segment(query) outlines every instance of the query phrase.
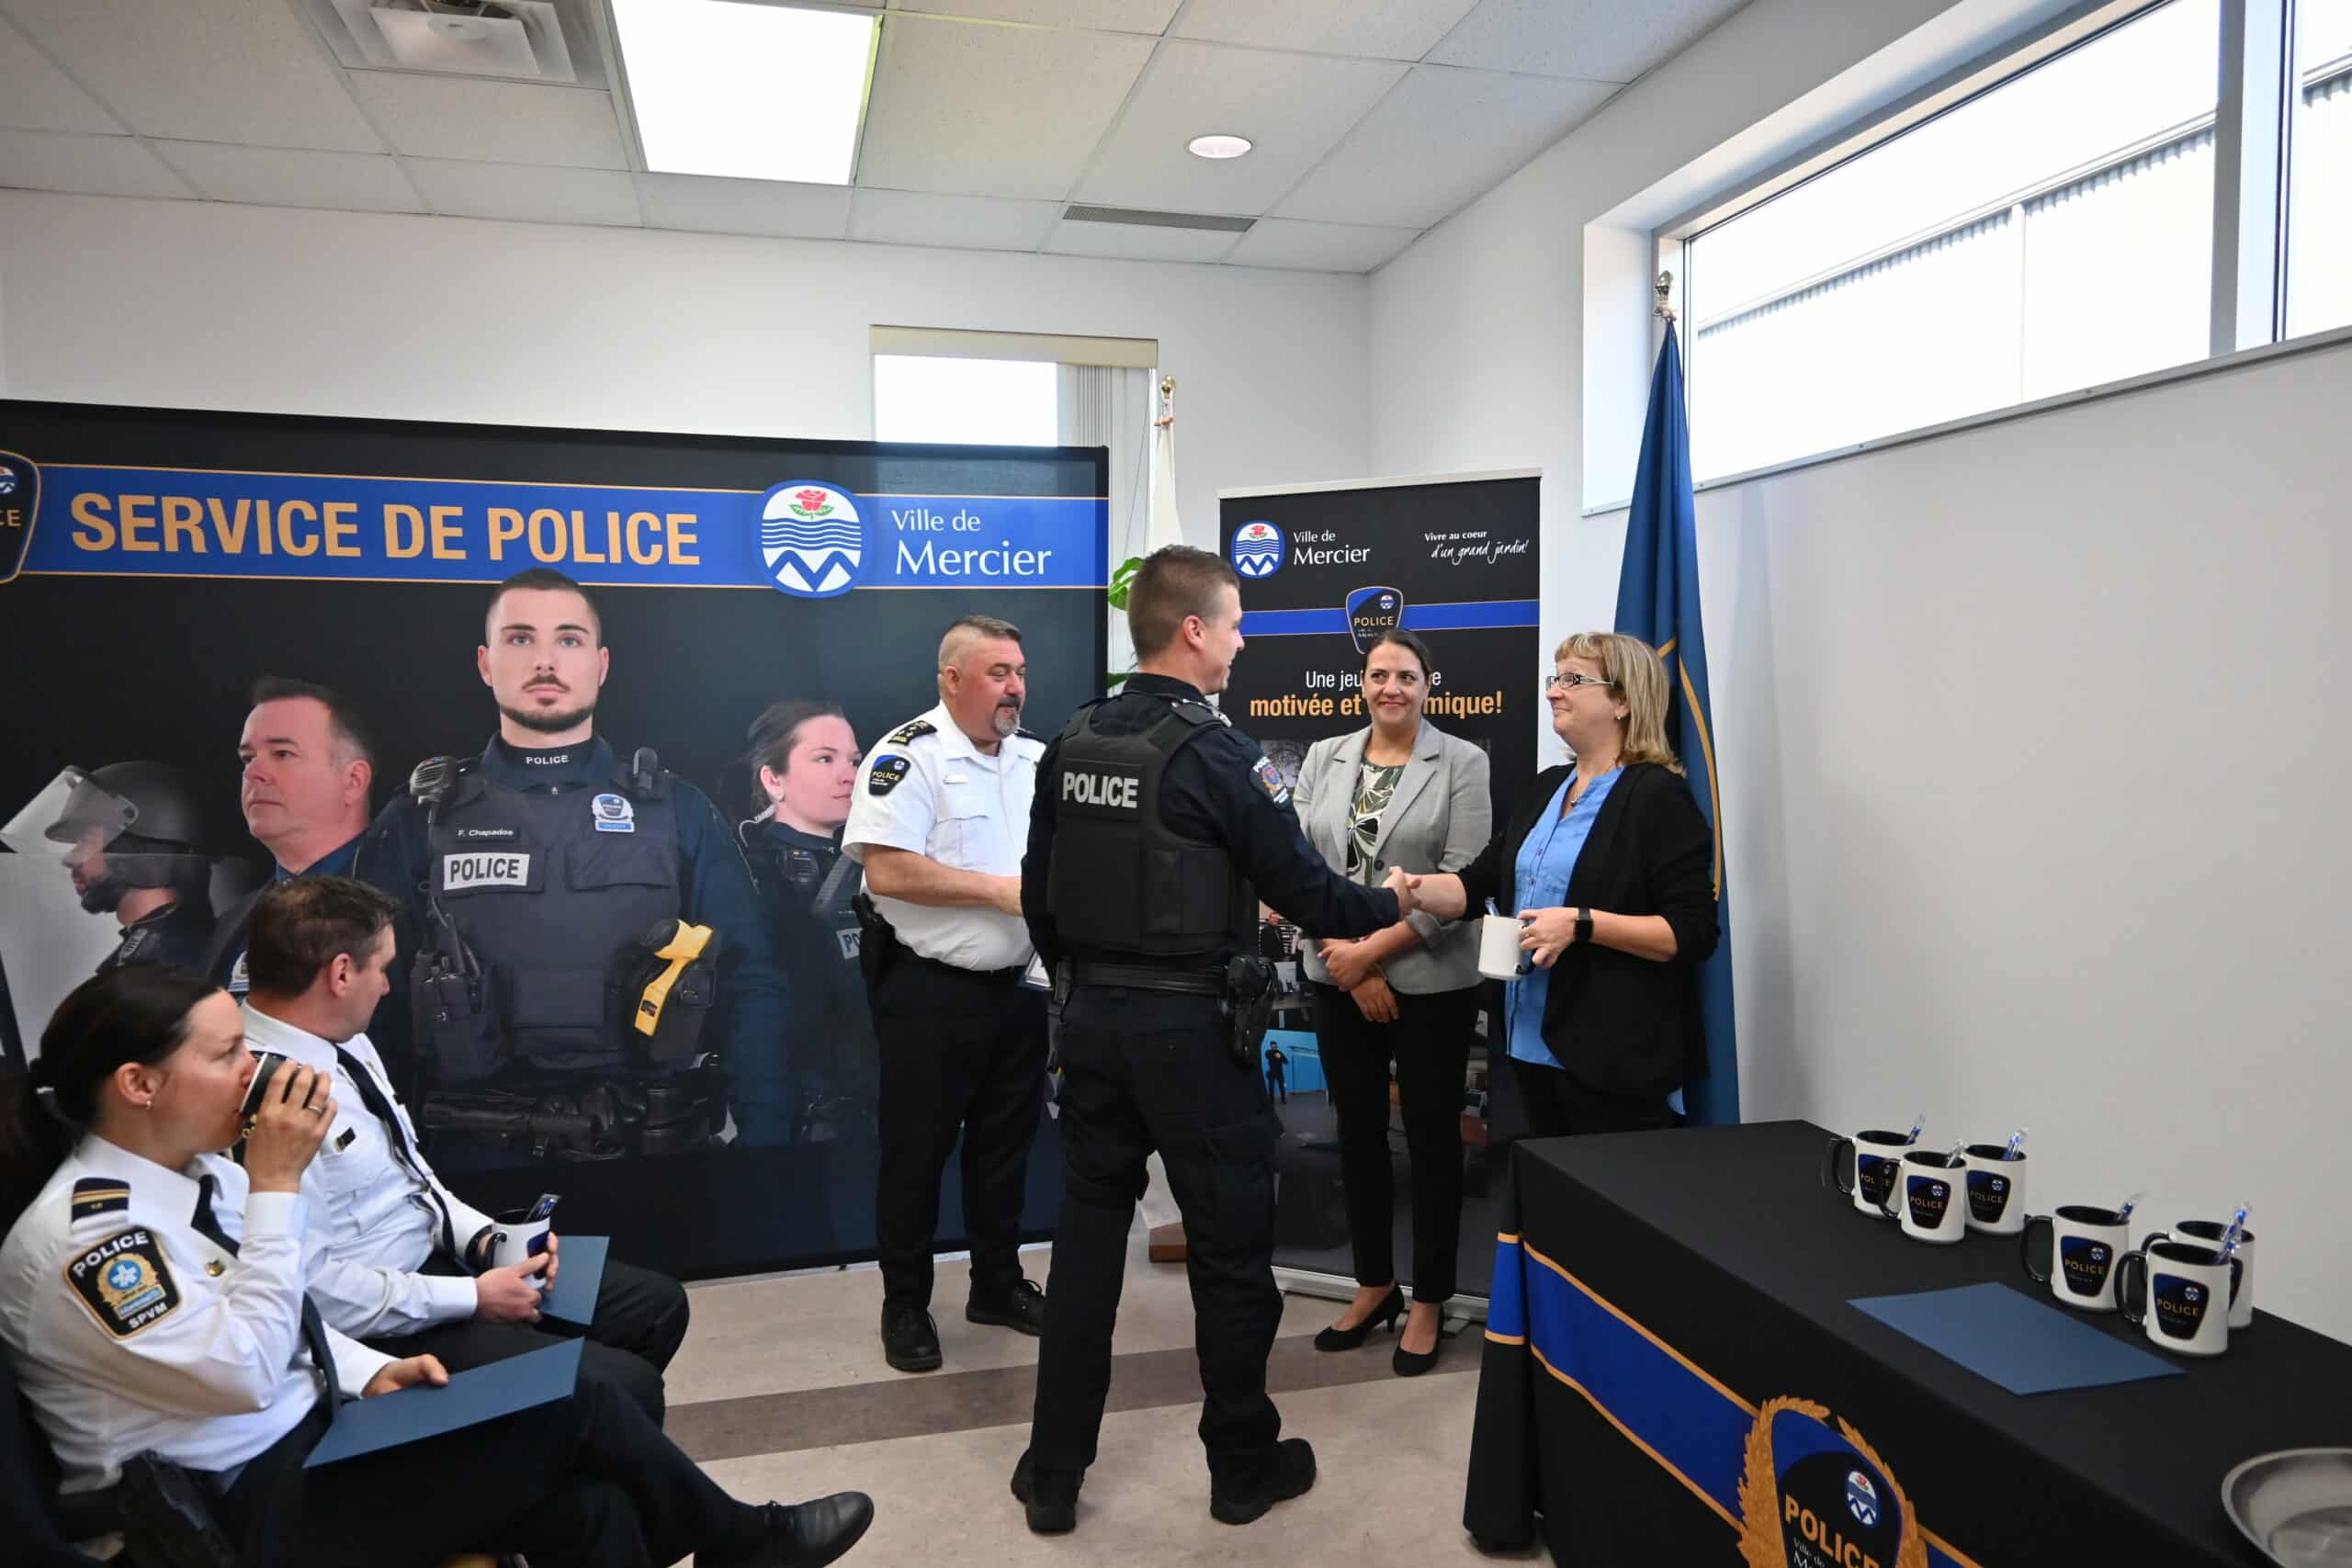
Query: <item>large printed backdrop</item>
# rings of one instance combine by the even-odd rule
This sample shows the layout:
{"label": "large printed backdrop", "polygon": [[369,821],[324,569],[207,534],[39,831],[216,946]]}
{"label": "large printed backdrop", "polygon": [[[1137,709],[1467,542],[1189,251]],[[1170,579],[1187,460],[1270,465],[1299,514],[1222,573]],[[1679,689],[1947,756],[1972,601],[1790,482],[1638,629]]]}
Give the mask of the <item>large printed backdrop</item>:
{"label": "large printed backdrop", "polygon": [[[497,719],[473,666],[491,583],[534,564],[564,570],[596,593],[613,660],[595,726],[623,754],[643,745],[734,811],[746,726],[770,702],[795,696],[838,702],[864,748],[936,701],[933,654],[947,622],[972,611],[1010,618],[1027,634],[1030,728],[1049,732],[1098,689],[1103,648],[1106,455],[1101,450],[916,446],[246,415],[0,401],[0,657],[11,671],[7,748],[0,751],[0,818],[65,766],[152,758],[190,768],[209,789],[220,852],[267,862],[237,818],[235,748],[251,682],[264,671],[322,682],[350,694],[379,731],[378,807],[424,756],[480,750]],[[871,1256],[871,1156],[851,1170],[818,1145],[489,1173],[465,1179],[487,1207],[560,1190],[571,1229],[613,1232],[625,1256],[693,1275]],[[24,973],[49,950],[15,896],[0,918],[0,953],[18,988],[57,995],[80,976]],[[1031,1227],[1049,1224],[1059,1184],[1049,1125],[1032,1161]],[[960,1224],[951,1164],[942,1245]]]}

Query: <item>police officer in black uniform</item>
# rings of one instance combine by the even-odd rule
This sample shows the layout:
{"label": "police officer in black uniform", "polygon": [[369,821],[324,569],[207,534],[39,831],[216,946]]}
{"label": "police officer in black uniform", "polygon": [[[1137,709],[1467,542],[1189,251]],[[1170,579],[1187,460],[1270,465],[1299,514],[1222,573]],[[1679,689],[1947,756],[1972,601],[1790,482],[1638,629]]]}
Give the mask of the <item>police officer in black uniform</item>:
{"label": "police officer in black uniform", "polygon": [[354,874],[411,901],[418,944],[409,976],[412,1046],[427,1086],[418,1121],[434,1133],[438,1164],[498,1164],[465,1151],[486,1144],[512,1156],[599,1158],[681,1153],[710,1145],[730,1108],[742,1143],[783,1143],[786,1111],[781,1060],[786,1005],[748,871],[728,826],[700,789],[662,771],[650,750],[624,758],[592,729],[597,694],[610,669],[597,611],[579,584],[558,571],[536,568],[507,579],[493,594],[477,668],[501,709],[501,730],[478,759],[437,759],[422,765],[363,839]]}
{"label": "police officer in black uniform", "polygon": [[1314,931],[1362,935],[1392,924],[1413,907],[1401,873],[1385,888],[1361,888],[1328,867],[1303,837],[1283,779],[1259,750],[1204,699],[1223,688],[1241,643],[1238,578],[1220,557],[1173,546],[1148,557],[1129,590],[1128,617],[1140,668],[1116,696],[1081,707],[1042,758],[1023,874],[1022,906],[1039,951],[1068,987],[1059,1036],[1065,1198],[1056,1232],[1031,1440],[1012,1480],[1033,1531],[1069,1530],[1083,1472],[1095,1457],[1129,1228],[1150,1151],[1159,1150],[1184,1221],[1204,1406],[1199,1430],[1207,1451],[1213,1517],[1240,1525],[1313,1484],[1314,1453],[1305,1439],[1279,1439],[1280,1416],[1265,1391],[1265,1365],[1282,1312],[1272,1275],[1274,1119],[1259,1068],[1258,1048],[1272,1001],[1272,966],[1254,951],[1260,898]]}
{"label": "police officer in black uniform", "polygon": [[131,964],[165,964],[191,969],[200,964],[214,930],[209,890],[211,862],[201,848],[205,836],[194,778],[181,769],[151,761],[117,762],[87,773],[69,766],[9,825],[8,837],[39,835],[51,854],[63,845],[63,862],[85,912],[117,915],[121,941],[98,964],[98,972]]}

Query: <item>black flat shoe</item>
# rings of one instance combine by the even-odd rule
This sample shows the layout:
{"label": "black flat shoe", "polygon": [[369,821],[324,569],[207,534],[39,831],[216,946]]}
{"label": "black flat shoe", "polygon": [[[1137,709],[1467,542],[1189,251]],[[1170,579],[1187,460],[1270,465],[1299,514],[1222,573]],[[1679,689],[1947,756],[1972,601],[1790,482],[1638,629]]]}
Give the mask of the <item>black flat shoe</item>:
{"label": "black flat shoe", "polygon": [[910,1372],[933,1371],[942,1366],[943,1357],[934,1320],[925,1310],[885,1306],[881,1320],[881,1336],[887,1361],[895,1370]]}
{"label": "black flat shoe", "polygon": [[1312,1446],[1304,1438],[1285,1438],[1277,1443],[1271,1469],[1248,1488],[1220,1491],[1213,1483],[1210,1509],[1213,1517],[1225,1524],[1240,1525],[1255,1521],[1278,1502],[1302,1495],[1313,1486],[1317,1472]]}
{"label": "black flat shoe", "polygon": [[965,1316],[969,1323],[1007,1326],[1031,1337],[1042,1337],[1046,1313],[1046,1292],[1034,1281],[1023,1278],[1006,1293],[985,1297],[976,1296],[968,1300]]}
{"label": "black flat shoe", "polygon": [[1394,1325],[1406,1312],[1406,1303],[1399,1288],[1392,1286],[1388,1293],[1363,1321],[1349,1328],[1329,1327],[1317,1333],[1313,1342],[1315,1349],[1327,1352],[1349,1350],[1360,1348],[1375,1325]]}
{"label": "black flat shoe", "polygon": [[1067,1533],[1074,1529],[1076,1521],[1076,1498],[1082,1481],[1082,1472],[1075,1479],[1050,1471],[1041,1483],[1032,1454],[1026,1450],[1018,1461],[1011,1482],[1012,1494],[1023,1504],[1026,1524],[1033,1533],[1046,1534]]}

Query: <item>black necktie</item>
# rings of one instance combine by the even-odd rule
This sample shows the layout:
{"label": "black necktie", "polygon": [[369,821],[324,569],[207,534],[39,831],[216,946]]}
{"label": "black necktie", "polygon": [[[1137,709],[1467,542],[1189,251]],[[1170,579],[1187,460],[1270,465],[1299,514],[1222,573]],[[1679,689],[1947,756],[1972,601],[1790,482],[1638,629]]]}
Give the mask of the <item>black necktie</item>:
{"label": "black necktie", "polygon": [[355,1084],[367,1109],[383,1123],[397,1158],[423,1188],[440,1221],[440,1245],[453,1262],[464,1262],[455,1242],[453,1220],[435,1183],[425,1176],[421,1163],[410,1145],[401,1121],[382,1089],[362,1062],[340,1044],[334,1047],[339,1065]]}
{"label": "black necktie", "polygon": [[[343,1398],[336,1367],[329,1348],[325,1326],[307,1292],[300,1296],[300,1323],[302,1338],[324,1385],[326,1417],[331,1423]],[[213,1213],[212,1199],[218,1186],[217,1179],[209,1173],[199,1177],[199,1192],[191,1223],[193,1228],[234,1257],[240,1253],[239,1245],[221,1229]]]}

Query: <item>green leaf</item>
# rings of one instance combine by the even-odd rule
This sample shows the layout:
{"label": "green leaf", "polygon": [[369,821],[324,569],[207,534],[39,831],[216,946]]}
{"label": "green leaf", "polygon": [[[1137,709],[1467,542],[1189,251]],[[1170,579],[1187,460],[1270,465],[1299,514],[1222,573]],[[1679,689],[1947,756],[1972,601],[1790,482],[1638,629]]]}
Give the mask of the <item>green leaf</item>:
{"label": "green leaf", "polygon": [[1143,557],[1131,557],[1118,567],[1112,575],[1108,591],[1108,602],[1111,608],[1124,613],[1127,607],[1128,592],[1135,577],[1143,564]]}

